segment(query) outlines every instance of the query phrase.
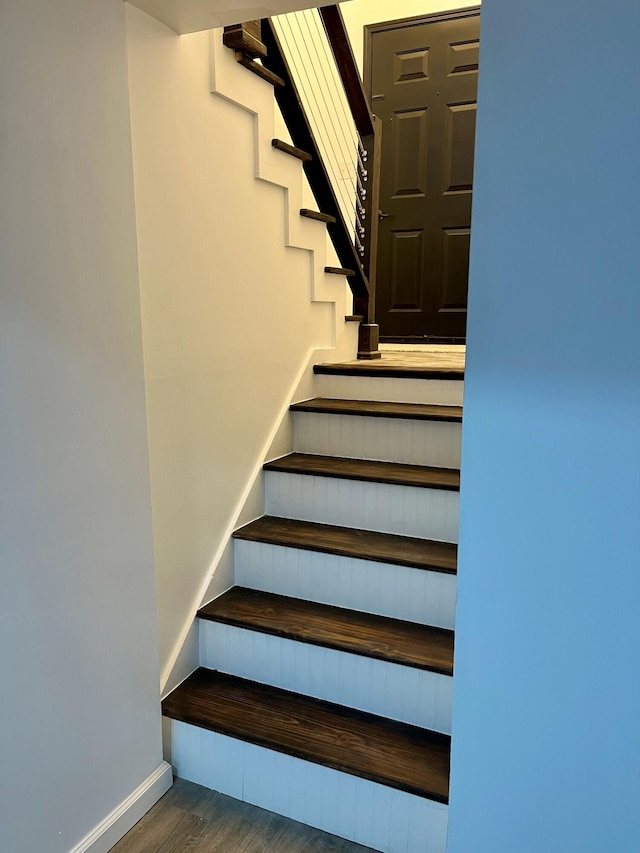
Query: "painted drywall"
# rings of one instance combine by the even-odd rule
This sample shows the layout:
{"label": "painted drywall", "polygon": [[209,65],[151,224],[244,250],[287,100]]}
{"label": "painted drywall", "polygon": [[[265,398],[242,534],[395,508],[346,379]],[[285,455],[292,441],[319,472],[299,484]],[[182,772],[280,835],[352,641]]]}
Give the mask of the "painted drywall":
{"label": "painted drywall", "polygon": [[640,6],[617,0],[602,7],[577,0],[485,0],[483,14],[464,417],[450,820],[448,853],[626,853],[639,848],[640,686],[640,586],[638,535],[640,512],[640,256],[638,252],[640,168],[640,103],[638,99]]}
{"label": "painted drywall", "polygon": [[[154,534],[162,682],[165,686],[210,577],[209,598],[233,583],[231,560],[219,557],[248,484],[264,457],[265,443],[285,410],[296,382],[314,347],[332,347],[336,332],[335,313],[345,314],[344,284],[335,282],[343,303],[311,302],[310,257],[306,251],[286,247],[285,192],[282,187],[256,179],[255,142],[257,137],[254,115],[210,91],[210,36],[206,32],[180,36],[136,8],[127,7],[130,88]],[[235,64],[231,53],[220,47],[247,94],[258,86],[261,100],[273,111],[273,94],[268,85]],[[299,163],[276,151],[291,174],[300,175]],[[307,223],[324,246],[325,234],[319,223]],[[262,513],[259,499],[253,512]]]}
{"label": "painted drywall", "polygon": [[362,74],[363,67],[363,47],[364,29],[366,25],[416,16],[425,14],[429,14],[481,5],[479,1],[472,3],[456,3],[451,0],[396,0],[392,4],[387,0],[350,0],[339,5],[341,10],[353,49],[355,58]]}
{"label": "painted drywall", "polygon": [[0,597],[0,654],[2,721],[0,732],[0,849],[9,853],[65,853],[77,845],[161,765],[159,687],[141,335],[127,85],[124,8],[120,1],[27,0],[0,5],[0,245],[1,495],[2,587]]}
{"label": "painted drywall", "polygon": [[178,33],[190,33],[237,23],[248,20],[266,18],[285,13],[314,6],[329,5],[327,0],[272,0],[266,4],[256,5],[255,0],[236,0],[230,5],[229,0],[132,0],[132,4],[172,29]]}

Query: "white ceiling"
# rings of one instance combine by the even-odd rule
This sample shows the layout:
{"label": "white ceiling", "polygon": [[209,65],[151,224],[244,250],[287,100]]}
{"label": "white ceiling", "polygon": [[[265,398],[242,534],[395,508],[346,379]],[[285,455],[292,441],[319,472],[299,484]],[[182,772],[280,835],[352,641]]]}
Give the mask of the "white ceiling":
{"label": "white ceiling", "polygon": [[292,11],[331,4],[331,0],[268,0],[267,5],[255,5],[255,0],[128,0],[133,5],[139,8],[181,34],[272,16]]}

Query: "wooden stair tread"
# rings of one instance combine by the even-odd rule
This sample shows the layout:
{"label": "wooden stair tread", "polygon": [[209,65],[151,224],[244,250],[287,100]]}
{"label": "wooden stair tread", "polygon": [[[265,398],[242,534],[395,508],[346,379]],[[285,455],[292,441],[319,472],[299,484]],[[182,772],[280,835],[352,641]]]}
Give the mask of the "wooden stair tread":
{"label": "wooden stair tread", "polygon": [[305,208],[300,208],[300,216],[329,224],[335,224],[337,221],[335,216],[314,210]]}
{"label": "wooden stair tread", "polygon": [[395,565],[402,565],[418,569],[429,569],[455,575],[457,568],[457,544],[427,540],[393,534],[382,533],[365,530],[269,516],[264,516],[233,532],[233,537],[238,539],[319,552]]}
{"label": "wooden stair tread", "polygon": [[199,610],[198,617],[297,641],[325,647],[447,675],[453,675],[453,632],[448,630],[275,594],[241,587],[234,587]]}
{"label": "wooden stair tread", "polygon": [[341,375],[375,377],[398,378],[464,380],[464,368],[449,366],[427,366],[388,364],[383,357],[375,360],[363,360],[356,362],[334,363],[324,363],[314,365],[314,373],[321,375]]}
{"label": "wooden stair tread", "polygon": [[162,709],[165,716],[323,765],[391,787],[444,803],[448,803],[450,740],[447,736],[247,680],[200,668],[163,700]]}
{"label": "wooden stair tread", "polygon": [[296,403],[290,406],[291,411],[322,413],[345,415],[365,416],[450,422],[462,422],[462,407],[458,406],[426,404],[368,401],[328,398],[314,398]]}
{"label": "wooden stair tread", "polygon": [[285,81],[276,74],[255,60],[244,52],[236,51],[236,61],[241,65],[275,87],[285,87]]}
{"label": "wooden stair tread", "polygon": [[268,462],[263,466],[266,471],[322,476],[336,478],[355,480],[457,491],[460,485],[460,470],[415,465],[400,463],[365,460],[300,453],[292,453],[278,459]]}
{"label": "wooden stair tread", "polygon": [[341,275],[347,277],[352,277],[356,275],[355,270],[341,267],[325,266],[323,271],[328,274]]}
{"label": "wooden stair tread", "polygon": [[274,138],[272,141],[272,147],[277,149],[298,159],[303,162],[308,162],[313,159],[312,155],[282,140]]}

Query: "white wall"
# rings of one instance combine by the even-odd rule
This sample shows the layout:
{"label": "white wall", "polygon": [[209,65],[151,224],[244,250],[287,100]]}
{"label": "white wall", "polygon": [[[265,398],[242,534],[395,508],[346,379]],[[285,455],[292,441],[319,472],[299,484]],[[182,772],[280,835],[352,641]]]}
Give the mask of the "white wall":
{"label": "white wall", "polygon": [[639,848],[640,590],[638,523],[640,516],[640,208],[637,199],[640,187],[639,4],[613,0],[604,7],[573,0],[486,0],[483,10],[463,444],[449,853],[626,853]]}
{"label": "white wall", "polygon": [[392,3],[387,0],[351,0],[339,4],[351,42],[356,60],[361,72],[363,68],[363,34],[365,25],[429,14],[480,5],[480,0],[476,2],[461,2],[457,3],[453,0],[396,0]]}
{"label": "white wall", "polygon": [[132,0],[132,4],[163,23],[178,33],[189,33],[201,31],[249,20],[265,18],[318,5],[329,5],[328,0],[271,0],[263,4],[256,4],[255,0],[236,0],[231,4],[226,0]]}
{"label": "white wall", "polygon": [[137,277],[123,7],[121,0],[24,0],[0,5],[0,224],[1,516],[0,654],[2,725],[0,731],[0,848],[8,853],[62,853],[72,848],[159,767],[161,757],[158,672],[139,300]]}
{"label": "white wall", "polygon": [[[344,280],[334,281],[343,304],[311,303],[310,260],[308,252],[285,247],[285,192],[279,186],[256,180],[254,116],[210,91],[209,33],[180,36],[131,6],[127,16],[134,163],[145,362],[162,679],[164,685],[213,570],[210,597],[233,583],[228,561],[218,562],[220,547],[225,544],[248,483],[261,462],[265,444],[288,400],[296,379],[314,347],[331,347],[335,331],[335,313],[345,315]],[[272,87],[235,64],[232,53],[221,48],[248,97],[257,88],[273,113]],[[299,177],[300,163],[277,151],[271,156]],[[325,245],[324,228],[316,222],[305,224]]]}

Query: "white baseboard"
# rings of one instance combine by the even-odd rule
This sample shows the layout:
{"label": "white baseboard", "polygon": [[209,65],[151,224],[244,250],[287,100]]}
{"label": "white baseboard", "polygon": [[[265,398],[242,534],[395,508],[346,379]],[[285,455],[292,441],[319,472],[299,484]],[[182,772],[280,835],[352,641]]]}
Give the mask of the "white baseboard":
{"label": "white baseboard", "polygon": [[163,761],[156,770],[145,779],[138,788],[134,791],[70,851],[70,853],[107,853],[144,815],[169,789],[173,785],[172,766]]}

